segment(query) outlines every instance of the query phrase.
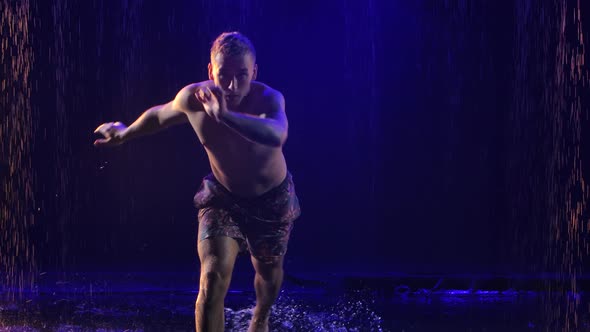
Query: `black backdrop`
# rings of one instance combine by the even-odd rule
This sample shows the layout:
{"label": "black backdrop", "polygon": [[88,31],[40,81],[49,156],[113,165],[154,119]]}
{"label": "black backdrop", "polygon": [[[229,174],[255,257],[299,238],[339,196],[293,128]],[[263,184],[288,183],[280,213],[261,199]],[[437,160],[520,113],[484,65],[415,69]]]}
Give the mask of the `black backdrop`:
{"label": "black backdrop", "polygon": [[[303,210],[292,236],[286,268],[304,272],[412,272],[435,273],[491,272],[535,272],[556,268],[543,262],[552,243],[547,193],[549,161],[556,149],[545,146],[554,108],[543,101],[558,68],[556,63],[558,8],[524,3],[508,6],[492,1],[288,1],[97,1],[33,2],[32,48],[35,56],[31,79],[35,84],[31,98],[34,117],[35,224],[34,241],[41,270],[196,270],[196,212],[191,201],[202,177],[210,171],[206,156],[190,126],[179,126],[114,149],[94,149],[92,131],[102,122],[117,120],[129,124],[148,107],[169,101],[183,85],[206,79],[209,44],[221,31],[238,30],[250,37],[258,51],[259,79],[285,94],[291,133],[285,149],[289,170],[293,173]],[[588,126],[586,117],[574,122],[578,126]],[[550,136],[569,137],[568,130]],[[572,149],[586,141],[570,141]],[[582,20],[589,15],[588,8],[582,8]],[[587,97],[580,108],[587,114]]]}

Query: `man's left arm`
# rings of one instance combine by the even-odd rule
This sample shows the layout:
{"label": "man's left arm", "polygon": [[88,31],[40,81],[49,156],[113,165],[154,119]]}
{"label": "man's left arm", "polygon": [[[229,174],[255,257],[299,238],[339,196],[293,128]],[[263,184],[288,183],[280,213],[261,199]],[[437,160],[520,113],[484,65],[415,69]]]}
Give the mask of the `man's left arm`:
{"label": "man's left arm", "polygon": [[266,96],[263,104],[265,108],[264,112],[260,116],[250,115],[228,110],[221,112],[219,121],[232,129],[248,140],[261,144],[274,147],[281,147],[286,141],[288,134],[288,123],[285,111],[285,103],[283,95],[279,91],[274,91]]}

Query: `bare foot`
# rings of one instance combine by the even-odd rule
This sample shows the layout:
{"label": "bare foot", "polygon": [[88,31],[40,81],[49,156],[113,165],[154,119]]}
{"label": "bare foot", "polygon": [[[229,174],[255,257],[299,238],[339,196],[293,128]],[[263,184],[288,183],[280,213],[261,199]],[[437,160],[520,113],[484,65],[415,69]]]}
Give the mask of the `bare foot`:
{"label": "bare foot", "polygon": [[248,332],[267,332],[269,331],[268,320],[268,316],[266,319],[262,319],[257,317],[253,317],[250,323],[249,327]]}

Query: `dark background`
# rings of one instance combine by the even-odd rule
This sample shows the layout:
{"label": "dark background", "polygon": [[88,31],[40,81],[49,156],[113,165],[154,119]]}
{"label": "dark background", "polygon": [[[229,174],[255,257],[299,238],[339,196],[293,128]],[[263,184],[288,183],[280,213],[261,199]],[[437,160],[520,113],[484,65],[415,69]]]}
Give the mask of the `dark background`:
{"label": "dark background", "polygon": [[[587,173],[584,136],[571,128],[587,128],[588,89],[569,80],[555,87],[556,75],[566,67],[555,63],[559,32],[559,7],[523,2],[517,5],[494,1],[172,1],[32,1],[33,92],[31,98],[34,129],[32,164],[35,176],[35,226],[31,231],[39,270],[80,271],[198,271],[196,251],[197,219],[192,200],[202,177],[211,171],[205,154],[190,126],[185,125],[111,149],[94,149],[92,131],[102,122],[121,121],[130,125],[146,108],[172,100],[178,90],[189,83],[205,80],[211,42],[222,31],[240,30],[252,40],[258,52],[259,79],[284,93],[291,133],[284,149],[304,211],[292,234],[286,266],[291,272],[474,273],[540,272],[558,270],[565,246],[585,243],[586,226],[577,230],[581,238],[556,244],[551,232],[566,227],[566,198],[585,202],[585,193],[571,198],[567,173],[576,167]],[[577,87],[583,118],[571,120],[569,111],[573,98],[553,93]],[[554,157],[561,153],[578,160],[556,170]],[[578,47],[573,21],[568,20],[568,49]],[[589,9],[584,6],[581,16],[587,42]],[[585,225],[585,204],[578,223]],[[568,1],[568,16],[576,2]],[[551,100],[562,100],[560,109]],[[582,155],[571,152],[582,146]]]}

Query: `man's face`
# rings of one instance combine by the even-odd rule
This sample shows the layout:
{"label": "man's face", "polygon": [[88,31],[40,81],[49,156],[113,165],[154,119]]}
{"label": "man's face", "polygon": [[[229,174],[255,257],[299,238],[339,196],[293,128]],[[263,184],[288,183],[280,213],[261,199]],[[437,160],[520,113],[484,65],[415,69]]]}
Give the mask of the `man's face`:
{"label": "man's face", "polygon": [[213,80],[216,86],[220,87],[225,93],[228,107],[234,107],[238,106],[245,96],[249,93],[251,81],[256,79],[257,70],[257,66],[254,62],[253,56],[249,52],[244,55],[232,56],[226,56],[219,53],[214,56],[212,63],[208,64],[209,79]]}

